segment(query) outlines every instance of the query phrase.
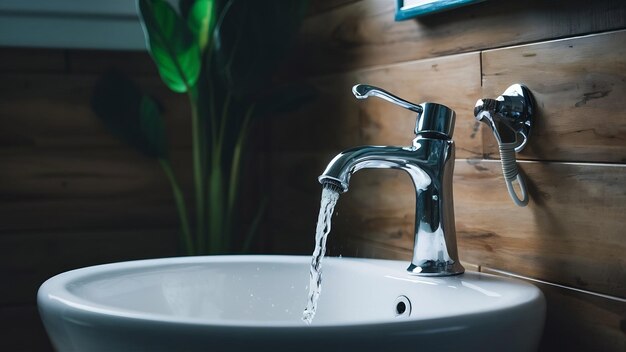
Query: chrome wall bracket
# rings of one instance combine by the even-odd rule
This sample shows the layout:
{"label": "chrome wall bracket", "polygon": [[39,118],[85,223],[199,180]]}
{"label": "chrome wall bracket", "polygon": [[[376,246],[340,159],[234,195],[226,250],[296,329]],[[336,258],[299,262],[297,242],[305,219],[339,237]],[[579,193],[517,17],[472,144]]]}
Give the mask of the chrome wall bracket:
{"label": "chrome wall bracket", "polygon": [[[511,197],[517,206],[526,206],[529,200],[525,182],[517,167],[515,152],[521,152],[527,144],[530,135],[535,107],[534,99],[529,89],[522,84],[515,84],[507,88],[503,94],[495,99],[481,99],[477,101],[474,110],[474,114],[477,120],[485,123],[491,128],[498,143],[502,162],[503,174]],[[522,194],[521,200],[517,195],[512,184],[516,179],[518,183]]]}

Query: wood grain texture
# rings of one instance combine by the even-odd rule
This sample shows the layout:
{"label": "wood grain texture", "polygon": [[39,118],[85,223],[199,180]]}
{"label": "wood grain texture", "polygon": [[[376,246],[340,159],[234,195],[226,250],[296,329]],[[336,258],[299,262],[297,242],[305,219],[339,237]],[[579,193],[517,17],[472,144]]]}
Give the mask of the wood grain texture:
{"label": "wood grain texture", "polygon": [[128,260],[174,256],[178,251],[178,229],[163,227],[152,230],[145,229],[110,231],[50,230],[43,232],[14,232],[10,234],[1,234],[0,239],[0,274],[12,284],[4,285],[0,294],[0,306],[27,304],[34,304],[39,286],[47,279],[62,272],[87,266]]}
{"label": "wood grain texture", "polygon": [[[626,163],[626,110],[623,105],[626,94],[626,30],[488,51],[482,52],[483,77],[483,96],[494,98],[501,94],[510,84],[517,82],[527,84],[536,100],[538,114],[535,119],[529,145],[519,156],[524,159]],[[483,129],[484,151],[486,155],[499,158],[497,144],[490,129]]]}
{"label": "wood grain texture", "polygon": [[457,161],[454,180],[455,210],[460,257],[467,261],[569,286],[619,297],[626,298],[626,243],[623,238],[623,223],[626,206],[626,165],[545,163],[527,162],[519,165],[525,174],[531,197],[530,204],[524,208],[516,207],[508,196],[501,172],[500,163],[496,161],[468,161]]}
{"label": "wood grain texture", "polygon": [[[146,158],[130,149],[82,150],[5,150],[0,151],[0,233],[18,230],[52,229],[107,228],[177,226],[178,221],[169,183],[156,160]],[[190,170],[190,151],[182,150],[172,154],[175,170]],[[190,189],[191,178],[188,172],[179,172],[179,181],[186,192]]]}
{"label": "wood grain texture", "polygon": [[626,3],[618,0],[596,0],[591,7],[586,0],[554,1],[528,0],[500,3],[486,2],[413,20],[394,22],[395,1],[363,0],[311,16],[305,20],[300,31],[297,50],[292,61],[299,72],[314,74],[337,72],[359,68],[487,49],[626,27]]}
{"label": "wood grain texture", "polygon": [[[158,189],[168,190],[169,184],[157,161],[128,149],[111,149],[105,150],[42,150],[35,153],[28,150],[0,150],[0,164],[6,167],[0,177],[0,193],[5,201],[14,200],[61,199],[79,199],[123,197],[131,197],[148,194],[160,198],[168,192],[153,192]],[[176,150],[170,155],[174,165],[178,168],[190,166],[190,150]],[[191,178],[185,174],[180,181],[185,186],[189,186]]]}
{"label": "wood grain texture", "polygon": [[[126,260],[172,256],[179,253],[179,222],[169,183],[156,160],[146,158],[113,137],[90,109],[90,100],[95,81],[110,65],[131,75],[146,92],[157,97],[162,103],[170,142],[170,156],[184,192],[191,196],[190,114],[185,96],[170,93],[153,71],[146,53],[101,52],[22,49],[0,49],[0,77],[3,83],[0,89],[0,274],[10,283],[2,286],[0,297],[0,326],[0,351],[52,351],[34,306],[38,287],[47,279],[60,272],[91,265]],[[241,222],[248,225],[250,217],[244,210]],[[250,193],[249,187],[241,187]]]}
{"label": "wood grain texture", "polygon": [[[120,147],[124,144],[113,137],[93,112],[90,103],[92,92],[99,75],[18,74],[1,74],[0,99],[0,147],[39,147],[86,148]],[[135,78],[138,85],[147,93],[156,97],[164,106],[163,116],[166,123],[170,145],[174,147],[190,147],[190,115],[186,97],[171,92],[155,77]]]}
{"label": "wood grain texture", "polygon": [[409,145],[414,137],[416,114],[377,98],[360,101],[353,96],[351,89],[357,82],[377,86],[412,102],[435,102],[446,105],[456,111],[457,116],[454,134],[458,157],[474,157],[482,155],[482,139],[472,114],[474,104],[480,95],[480,59],[478,53],[471,53],[405,63],[365,70],[359,70],[342,74],[321,77],[309,80],[319,93],[316,100],[289,117],[273,120],[271,132],[272,136],[271,147],[275,151],[288,150],[333,150],[337,152],[350,147],[367,144],[380,145]]}
{"label": "wood grain texture", "polygon": [[[626,350],[626,332],[624,324],[626,323],[626,302],[622,300],[609,298],[557,286],[550,283],[542,283],[534,280],[529,282],[541,289],[547,301],[546,323],[543,338],[539,350],[543,352],[562,351],[581,351],[620,352]],[[486,267],[481,267],[481,272],[509,277],[506,273]]]}
{"label": "wood grain texture", "polygon": [[[335,233],[339,233],[366,241],[381,243],[387,246],[407,249],[412,253],[414,238],[415,216],[415,189],[409,177],[404,171],[396,170],[363,170],[351,177],[350,191],[342,195],[337,208],[339,215],[334,220]],[[405,260],[411,258],[410,254]]]}

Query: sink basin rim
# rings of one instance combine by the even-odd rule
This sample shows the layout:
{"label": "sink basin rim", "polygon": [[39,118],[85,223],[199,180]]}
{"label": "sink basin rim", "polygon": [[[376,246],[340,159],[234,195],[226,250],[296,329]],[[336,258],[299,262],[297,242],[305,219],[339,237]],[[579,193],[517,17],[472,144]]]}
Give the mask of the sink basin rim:
{"label": "sink basin rim", "polygon": [[[93,280],[99,276],[129,270],[141,271],[143,269],[157,270],[161,267],[184,265],[205,264],[213,262],[226,263],[240,263],[245,262],[254,263],[301,264],[311,259],[307,256],[259,255],[223,255],[221,256],[200,256],[151,259],[121,262],[93,266],[77,269],[59,274],[49,279],[42,284],[38,292],[38,304],[40,309],[44,303],[47,308],[68,315],[76,314],[81,316],[92,315],[98,315],[112,320],[121,319],[129,322],[134,321],[138,323],[155,322],[153,323],[203,327],[270,329],[334,329],[342,327],[354,328],[360,326],[410,324],[430,324],[435,321],[446,320],[447,317],[420,319],[408,319],[380,322],[338,322],[321,325],[294,325],[279,321],[262,322],[240,320],[236,322],[189,317],[180,317],[164,314],[134,311],[104,305],[87,300],[73,293],[68,287],[81,280],[89,279]],[[483,277],[510,282],[517,285],[532,286],[536,291],[534,296],[529,296],[527,302],[522,302],[514,307],[499,307],[465,315],[474,318],[480,315],[491,315],[499,311],[531,305],[537,300],[544,300],[541,292],[532,285],[521,281],[484,273],[467,272],[457,277],[478,278]],[[391,269],[404,269],[405,262],[375,259],[351,258],[346,257],[340,258],[329,257],[328,261],[338,261],[358,265],[376,263],[376,266],[387,266]],[[420,278],[420,280],[435,280],[443,278]]]}

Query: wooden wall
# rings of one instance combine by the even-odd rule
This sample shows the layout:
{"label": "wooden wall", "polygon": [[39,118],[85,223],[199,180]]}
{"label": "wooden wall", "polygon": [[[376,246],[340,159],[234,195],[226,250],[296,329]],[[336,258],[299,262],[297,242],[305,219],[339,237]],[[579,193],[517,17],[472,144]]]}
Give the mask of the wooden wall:
{"label": "wooden wall", "polygon": [[0,54],[0,272],[3,279],[0,292],[0,351],[45,351],[51,348],[39,319],[35,304],[37,288],[48,278],[63,271],[90,265],[124,260],[170,256],[178,253],[178,221],[169,185],[157,162],[146,158],[113,138],[91,111],[90,99],[95,81],[108,68],[115,67],[130,75],[147,91],[156,96],[164,103],[166,120],[171,136],[173,159],[183,185],[191,184],[191,173],[182,171],[190,166],[188,110],[184,97],[172,94],[162,85],[147,53],[24,49],[2,48]]}
{"label": "wooden wall", "polygon": [[[271,129],[272,210],[270,221],[274,236],[273,250],[282,253],[309,253],[313,247],[313,233],[321,189],[315,180],[332,157],[343,149],[364,144],[409,145],[415,117],[409,112],[377,99],[358,101],[352,96],[350,87],[357,83],[375,84],[414,102],[431,101],[445,104],[458,112],[454,136],[457,148],[454,184],[455,210],[461,260],[474,270],[521,277],[536,282],[548,299],[548,315],[541,350],[625,351],[626,343],[626,163],[626,4],[622,1],[546,1],[486,2],[406,22],[393,22],[394,1],[319,1],[303,25],[292,71],[304,77],[320,91],[317,101],[287,119],[274,120]],[[340,197],[328,245],[330,255],[350,255],[409,260],[413,242],[414,191],[408,177],[399,171],[364,170],[352,177],[350,191]],[[512,83],[525,83],[533,92],[539,108],[529,146],[518,156],[532,196],[528,208],[517,208],[509,198],[502,176],[496,144],[491,132],[475,122],[472,111],[477,98],[496,97]]]}

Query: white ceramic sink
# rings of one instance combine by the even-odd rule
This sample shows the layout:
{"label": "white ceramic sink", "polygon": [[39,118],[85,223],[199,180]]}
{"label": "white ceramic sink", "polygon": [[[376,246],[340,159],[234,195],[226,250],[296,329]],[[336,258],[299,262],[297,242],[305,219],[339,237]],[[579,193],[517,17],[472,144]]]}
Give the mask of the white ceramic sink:
{"label": "white ceramic sink", "polygon": [[532,351],[536,349],[543,326],[545,305],[543,296],[537,288],[524,282],[477,273],[441,278],[427,278],[408,275],[405,271],[407,262],[368,259],[326,258],[323,270],[324,279],[317,314],[310,327],[300,320],[307,296],[310,256],[213,256],[159,259],[102,265],[66,272],[45,281],[38,293],[39,308],[45,327],[58,351],[392,351]]}

